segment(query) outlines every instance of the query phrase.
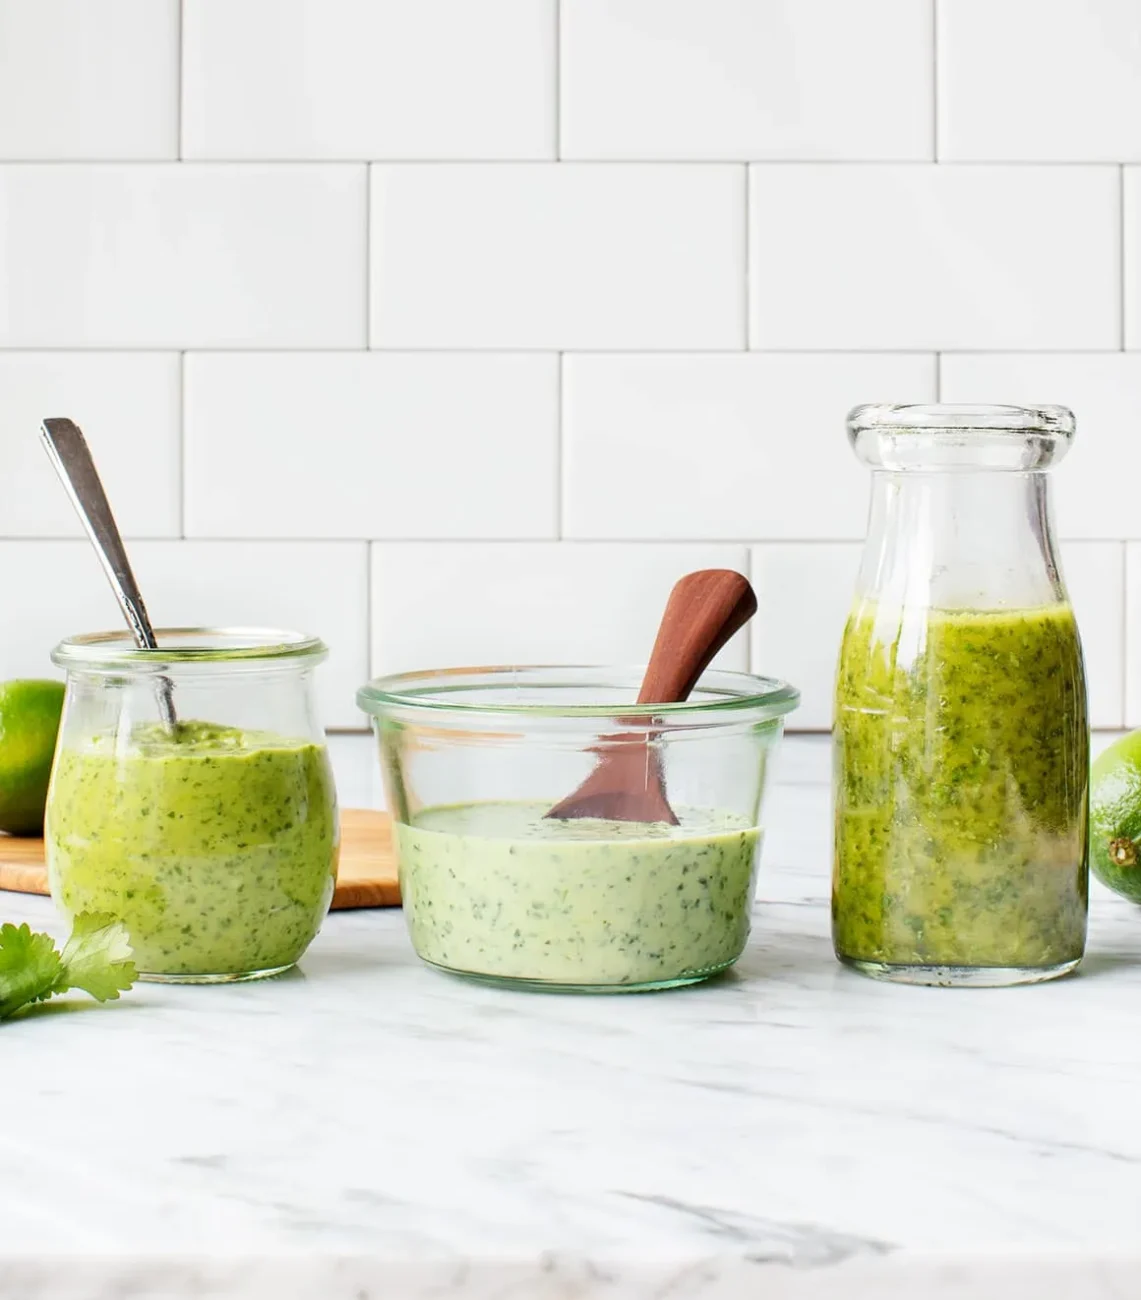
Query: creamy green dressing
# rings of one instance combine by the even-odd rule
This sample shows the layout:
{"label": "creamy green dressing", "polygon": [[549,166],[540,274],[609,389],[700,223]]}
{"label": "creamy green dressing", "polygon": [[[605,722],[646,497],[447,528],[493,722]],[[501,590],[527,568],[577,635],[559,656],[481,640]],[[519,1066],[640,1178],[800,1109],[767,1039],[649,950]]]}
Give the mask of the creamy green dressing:
{"label": "creamy green dressing", "polygon": [[155,725],[138,728],[126,739],[105,735],[59,751],[50,789],[45,836],[52,895],[70,917],[84,911],[107,912],[121,919],[129,931],[139,972],[157,976],[198,978],[267,972],[292,965],[312,941],[328,909],[334,888],[339,838],[333,778],[325,747],[264,732],[239,730],[201,722],[183,722],[175,736]]}
{"label": "creamy green dressing", "polygon": [[454,972],[567,987],[656,987],[702,979],[734,963],[748,936],[760,834],[745,818],[727,812],[679,809],[680,826],[586,819],[546,820],[547,804],[506,802],[434,807],[417,814],[412,825],[396,824],[396,835],[404,909],[414,946],[423,959]]}
{"label": "creamy green dressing", "polygon": [[854,611],[843,638],[837,687],[833,933],[838,956],[859,962],[904,966],[1052,968],[1081,958],[1086,934],[1088,738],[1084,673],[1077,627],[1069,605],[1002,611],[932,611],[912,623],[897,613],[868,604]]}

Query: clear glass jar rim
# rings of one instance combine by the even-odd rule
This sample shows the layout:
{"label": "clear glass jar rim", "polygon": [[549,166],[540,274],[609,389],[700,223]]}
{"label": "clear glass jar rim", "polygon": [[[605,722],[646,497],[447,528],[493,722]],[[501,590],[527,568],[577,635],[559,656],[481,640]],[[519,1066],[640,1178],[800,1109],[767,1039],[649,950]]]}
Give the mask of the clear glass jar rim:
{"label": "clear glass jar rim", "polygon": [[[94,668],[133,665],[178,664],[315,658],[327,656],[327,648],[321,639],[290,630],[252,627],[174,627],[154,629],[158,648],[152,650],[138,647],[128,631],[103,631],[64,638],[52,651],[51,657],[56,666]],[[176,644],[180,640],[199,644]]]}
{"label": "clear glass jar rim", "polygon": [[1026,407],[1007,405],[937,403],[933,404],[863,404],[852,408],[847,417],[848,431],[854,435],[864,431],[882,429],[898,433],[978,432],[1019,434],[1040,433],[1072,438],[1076,426],[1075,417],[1069,408],[1057,404]]}
{"label": "clear glass jar rim", "polygon": [[[373,679],[358,690],[356,703],[365,712],[376,717],[396,708],[468,715],[482,714],[582,718],[644,717],[650,711],[654,717],[692,718],[705,713],[723,714],[753,711],[765,720],[789,713],[799,705],[800,691],[786,682],[746,673],[720,670],[706,671],[696,689],[705,695],[682,702],[647,705],[630,702],[580,704],[491,702],[484,700],[463,701],[461,694],[510,684],[510,679],[527,676],[532,687],[552,691],[623,685],[640,682],[645,666],[549,665],[465,667],[400,673]],[[708,699],[710,693],[723,698]]]}

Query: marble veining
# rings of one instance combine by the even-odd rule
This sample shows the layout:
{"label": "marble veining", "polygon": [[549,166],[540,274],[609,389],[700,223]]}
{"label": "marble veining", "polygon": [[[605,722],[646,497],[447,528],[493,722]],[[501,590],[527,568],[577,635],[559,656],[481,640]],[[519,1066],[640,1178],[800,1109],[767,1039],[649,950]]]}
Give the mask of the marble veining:
{"label": "marble veining", "polygon": [[[826,741],[794,738],[772,795],[753,937],[734,974],[704,986],[657,995],[593,998],[522,993],[468,984],[421,967],[410,950],[399,912],[335,913],[297,972],[266,984],[217,988],[137,987],[116,1007],[72,1006],[0,1026],[0,1298],[13,1300],[217,1296],[361,1300],[452,1296],[520,1300],[600,1296],[707,1300],[763,1294],[767,1300],[964,1299],[1116,1300],[1141,1294],[1141,911],[1094,886],[1089,954],[1082,975],[1053,985],[1007,990],[929,990],[874,984],[835,964],[828,937],[829,808]],[[59,930],[48,901],[0,894],[1,916]],[[364,790],[372,751],[364,738],[340,741],[336,762]]]}

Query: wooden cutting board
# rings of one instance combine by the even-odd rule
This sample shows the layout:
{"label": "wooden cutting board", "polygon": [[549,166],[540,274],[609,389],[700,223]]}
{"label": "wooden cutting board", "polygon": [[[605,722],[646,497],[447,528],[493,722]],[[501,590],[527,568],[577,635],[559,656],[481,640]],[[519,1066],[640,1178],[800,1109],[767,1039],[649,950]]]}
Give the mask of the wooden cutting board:
{"label": "wooden cutting board", "polygon": [[[332,907],[338,909],[399,906],[401,902],[389,817],[385,814],[365,809],[342,809],[341,814],[341,848],[337,882]],[[0,889],[47,895],[49,891],[42,839],[12,837],[0,834]]]}

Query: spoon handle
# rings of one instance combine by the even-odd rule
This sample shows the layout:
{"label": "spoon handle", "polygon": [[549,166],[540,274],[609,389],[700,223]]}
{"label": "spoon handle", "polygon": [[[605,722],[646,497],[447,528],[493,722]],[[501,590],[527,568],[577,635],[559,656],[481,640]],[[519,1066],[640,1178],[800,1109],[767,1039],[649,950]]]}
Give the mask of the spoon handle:
{"label": "spoon handle", "polygon": [[[108,500],[83,433],[72,420],[64,418],[45,418],[41,426],[41,438],[50,459],[60,478],[95,549],[136,642],[142,649],[158,649],[155,635]],[[158,683],[158,701],[160,714],[165,724],[172,729],[177,726],[170,679],[161,676]]]}
{"label": "spoon handle", "polygon": [[663,703],[686,700],[713,657],[757,610],[755,594],[745,576],[731,570],[700,570],[680,579],[671,592],[644,678],[637,703]]}
{"label": "spoon handle", "polygon": [[[713,657],[757,610],[756,597],[746,577],[732,570],[703,570],[686,575],[676,583],[670,595],[637,701],[638,705],[651,705],[685,701]],[[597,766],[579,787],[544,815],[549,819],[598,818],[623,821],[678,824],[678,819],[668,800],[660,752],[655,742],[652,711],[644,717],[627,717],[624,721],[643,730],[602,738]]]}

